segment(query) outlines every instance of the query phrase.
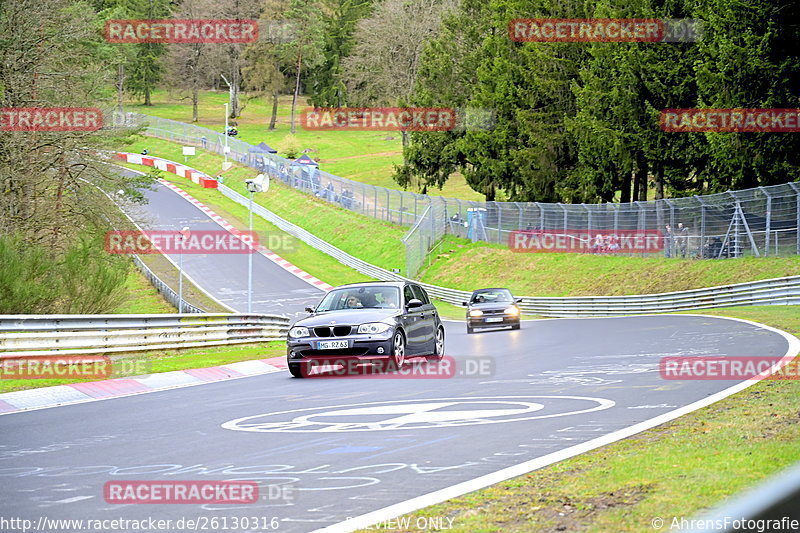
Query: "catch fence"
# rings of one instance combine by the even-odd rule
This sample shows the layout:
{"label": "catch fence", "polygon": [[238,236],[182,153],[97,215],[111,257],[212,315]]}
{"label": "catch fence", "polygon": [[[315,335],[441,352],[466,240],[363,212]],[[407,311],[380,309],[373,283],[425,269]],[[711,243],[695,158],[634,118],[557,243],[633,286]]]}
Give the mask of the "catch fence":
{"label": "catch fence", "polygon": [[[212,151],[258,170],[295,188],[344,208],[374,218],[410,228],[403,239],[406,248],[406,277],[415,277],[425,263],[427,256],[443,235],[450,234],[476,241],[511,245],[518,233],[585,234],[587,240],[621,231],[660,232],[658,252],[614,252],[667,257],[725,258],[800,254],[800,186],[797,182],[710,195],[627,203],[571,204],[528,202],[478,202],[424,195],[361,183],[328,173],[313,164],[298,163],[210,129],[156,117],[127,113],[124,119],[128,125],[146,125],[149,135]],[[603,253],[609,250],[601,248],[595,251]]]}

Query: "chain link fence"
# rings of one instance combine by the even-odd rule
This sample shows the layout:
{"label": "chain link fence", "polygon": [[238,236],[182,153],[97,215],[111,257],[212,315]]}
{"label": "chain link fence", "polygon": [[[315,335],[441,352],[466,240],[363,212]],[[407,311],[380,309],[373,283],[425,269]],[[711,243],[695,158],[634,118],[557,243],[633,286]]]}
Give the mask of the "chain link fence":
{"label": "chain link fence", "polygon": [[148,135],[202,148],[224,155],[228,146],[228,158],[268,174],[292,187],[355,212],[410,228],[403,238],[406,249],[406,277],[415,277],[424,264],[427,256],[444,234],[450,234],[476,241],[508,245],[518,232],[587,233],[589,238],[597,234],[612,234],[618,231],[660,231],[661,245],[657,253],[615,252],[669,257],[722,258],[800,254],[800,184],[794,183],[709,195],[622,204],[557,204],[530,202],[476,202],[424,195],[365,184],[336,176],[321,170],[315,165],[297,163],[210,129],[156,117],[127,112],[124,117],[127,126],[146,125]]}

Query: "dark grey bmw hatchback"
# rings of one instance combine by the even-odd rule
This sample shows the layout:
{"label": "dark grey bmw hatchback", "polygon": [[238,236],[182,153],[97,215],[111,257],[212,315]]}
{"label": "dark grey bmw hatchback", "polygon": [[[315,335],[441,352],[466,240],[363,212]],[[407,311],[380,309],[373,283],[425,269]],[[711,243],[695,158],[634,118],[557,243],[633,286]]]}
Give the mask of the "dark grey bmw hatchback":
{"label": "dark grey bmw hatchback", "polygon": [[330,290],[315,308],[306,308],[311,315],[298,321],[289,329],[287,341],[287,362],[290,373],[295,377],[307,377],[315,365],[378,364],[387,369],[399,369],[408,358],[424,356],[438,361],[444,354],[444,328],[438,313],[424,289],[415,283],[403,281],[399,282],[371,282],[346,285]]}

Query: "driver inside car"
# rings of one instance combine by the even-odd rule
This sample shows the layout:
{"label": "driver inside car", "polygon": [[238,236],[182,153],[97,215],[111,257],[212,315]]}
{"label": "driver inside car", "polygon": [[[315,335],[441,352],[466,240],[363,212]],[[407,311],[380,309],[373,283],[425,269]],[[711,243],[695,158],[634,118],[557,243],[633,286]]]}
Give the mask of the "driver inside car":
{"label": "driver inside car", "polygon": [[361,308],[364,306],[363,305],[358,297],[354,295],[349,295],[351,296],[348,296],[345,303],[345,307],[353,309],[354,308]]}

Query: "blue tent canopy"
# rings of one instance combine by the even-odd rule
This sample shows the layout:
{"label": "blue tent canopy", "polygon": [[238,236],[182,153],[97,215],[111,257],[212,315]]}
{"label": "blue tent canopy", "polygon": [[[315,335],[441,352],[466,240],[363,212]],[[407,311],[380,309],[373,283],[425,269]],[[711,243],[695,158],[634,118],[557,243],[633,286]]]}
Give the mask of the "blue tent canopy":
{"label": "blue tent canopy", "polygon": [[260,144],[251,148],[249,152],[266,153],[277,153],[277,151],[262,141]]}
{"label": "blue tent canopy", "polygon": [[319,166],[318,163],[306,154],[304,154],[298,158],[294,160],[294,163],[302,165],[307,165],[317,167]]}

